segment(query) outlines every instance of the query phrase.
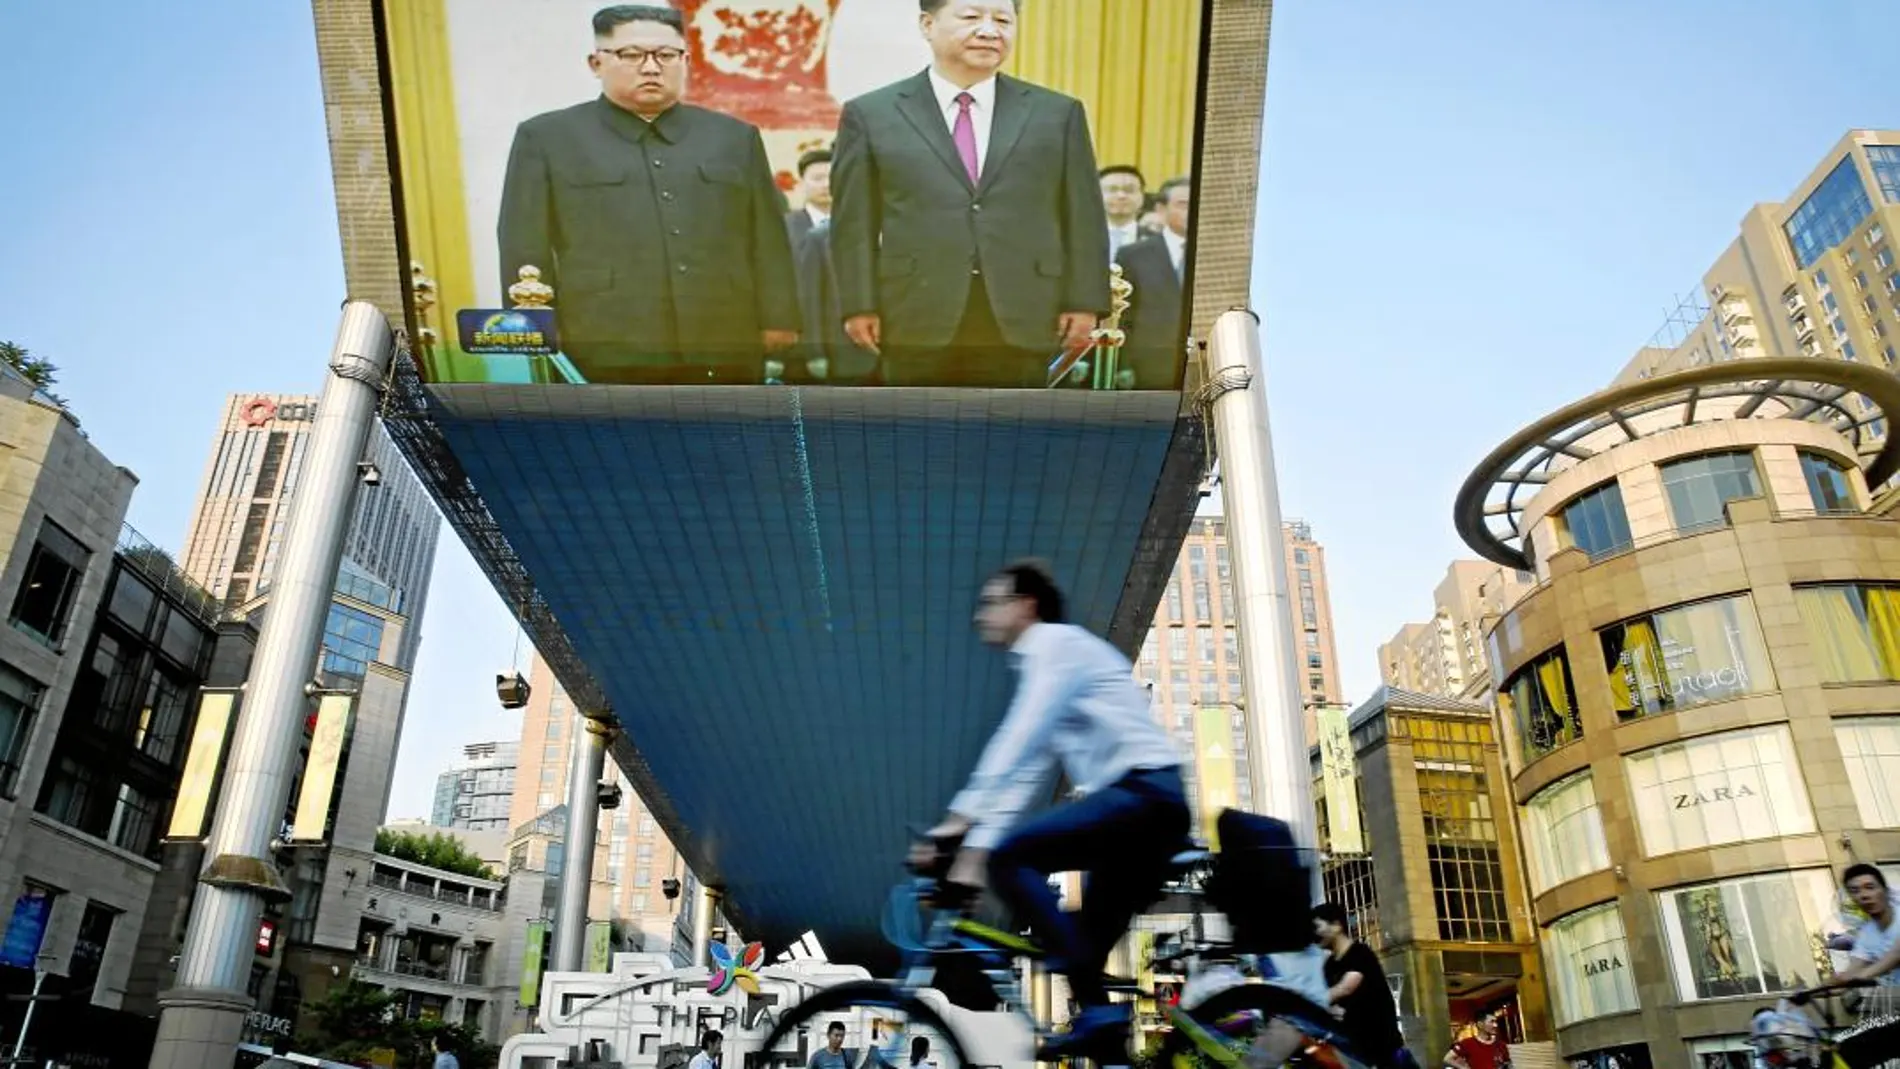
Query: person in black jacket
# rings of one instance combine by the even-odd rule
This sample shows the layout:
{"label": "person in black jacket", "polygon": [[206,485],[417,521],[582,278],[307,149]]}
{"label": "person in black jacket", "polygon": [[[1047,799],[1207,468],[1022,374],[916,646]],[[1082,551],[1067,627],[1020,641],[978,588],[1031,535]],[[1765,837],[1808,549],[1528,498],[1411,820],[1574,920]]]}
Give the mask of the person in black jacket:
{"label": "person in black jacket", "polygon": [[503,291],[531,264],[552,287],[562,349],[589,382],[648,383],[758,382],[765,354],[785,349],[797,341],[797,293],[780,195],[758,129],[733,117],[680,102],[688,56],[682,16],[670,7],[624,5],[603,9],[594,18],[596,49],[587,59],[604,90],[595,100],[531,118],[517,128],[507,167],[497,228]]}
{"label": "person in black jacket", "polygon": [[1181,176],[1164,183],[1160,190],[1166,227],[1161,234],[1143,238],[1122,248],[1116,258],[1132,288],[1122,325],[1127,334],[1122,364],[1135,370],[1135,389],[1176,389],[1181,384],[1183,360],[1183,307],[1192,185],[1190,179]]}

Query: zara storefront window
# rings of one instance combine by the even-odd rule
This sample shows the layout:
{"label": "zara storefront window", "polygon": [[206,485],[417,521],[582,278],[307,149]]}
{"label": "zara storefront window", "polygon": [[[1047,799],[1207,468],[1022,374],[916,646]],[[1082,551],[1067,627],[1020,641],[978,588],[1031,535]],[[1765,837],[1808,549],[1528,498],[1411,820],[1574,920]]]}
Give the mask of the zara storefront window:
{"label": "zara storefront window", "polygon": [[1629,619],[1601,630],[1600,639],[1615,712],[1623,720],[1651,716],[1774,689],[1774,679],[1762,633],[1750,597],[1744,594],[1694,603]]}

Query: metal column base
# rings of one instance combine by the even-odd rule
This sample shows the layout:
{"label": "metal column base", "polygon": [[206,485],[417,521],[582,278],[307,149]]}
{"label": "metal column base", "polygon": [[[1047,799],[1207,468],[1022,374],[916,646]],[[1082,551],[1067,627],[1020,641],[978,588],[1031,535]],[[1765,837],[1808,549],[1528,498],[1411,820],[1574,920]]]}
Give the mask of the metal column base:
{"label": "metal column base", "polygon": [[255,1008],[252,1000],[243,993],[220,989],[180,988],[164,992],[159,997],[161,1013],[150,1069],[229,1069],[235,1062],[236,1048],[242,1037],[246,1015]]}

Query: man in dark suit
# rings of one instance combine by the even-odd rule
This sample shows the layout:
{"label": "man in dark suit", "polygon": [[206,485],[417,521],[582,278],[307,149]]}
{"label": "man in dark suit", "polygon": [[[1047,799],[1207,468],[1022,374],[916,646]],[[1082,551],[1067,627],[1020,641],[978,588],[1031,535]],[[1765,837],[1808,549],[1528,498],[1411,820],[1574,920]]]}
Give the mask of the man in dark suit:
{"label": "man in dark suit", "polygon": [[785,216],[795,258],[801,241],[815,226],[829,221],[832,202],[830,190],[830,177],[832,153],[827,147],[804,152],[797,161],[798,189],[802,198],[801,206],[788,212]]}
{"label": "man in dark suit", "polygon": [[1107,226],[1084,107],[1072,98],[997,74],[1014,45],[1016,0],[920,0],[920,27],[934,54],[930,69],[844,105],[832,166],[832,251],[847,333],[855,344],[882,355],[882,377],[890,385],[1043,386],[1050,361],[1060,349],[1083,346],[1109,304]]}
{"label": "man in dark suit", "polygon": [[680,102],[688,55],[681,14],[666,7],[624,5],[603,9],[593,19],[596,49],[587,60],[604,89],[597,100],[531,118],[517,129],[506,173],[498,226],[503,291],[526,264],[538,267],[552,288],[562,348],[589,382],[654,383],[760,382],[764,356],[796,343],[797,295],[779,195],[758,129],[737,119]]}
{"label": "man in dark suit", "polygon": [[1127,335],[1121,366],[1134,370],[1136,389],[1177,389],[1181,383],[1183,354],[1182,322],[1188,227],[1191,205],[1191,181],[1184,177],[1165,182],[1158,193],[1165,227],[1161,234],[1141,239],[1122,248],[1115,258],[1133,288],[1121,323]]}

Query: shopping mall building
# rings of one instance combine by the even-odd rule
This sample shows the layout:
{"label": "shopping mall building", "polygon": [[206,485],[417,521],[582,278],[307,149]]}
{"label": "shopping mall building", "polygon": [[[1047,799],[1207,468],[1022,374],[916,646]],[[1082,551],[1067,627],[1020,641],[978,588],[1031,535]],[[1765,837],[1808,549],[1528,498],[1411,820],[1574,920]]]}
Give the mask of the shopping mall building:
{"label": "shopping mall building", "polygon": [[1844,929],[1835,875],[1850,862],[1900,863],[1900,523],[1872,512],[1870,491],[1891,479],[1900,457],[1883,424],[1900,403],[1900,378],[1866,365],[1813,359],[1730,362],[1624,384],[1561,409],[1511,438],[1480,465],[1458,496],[1459,532],[1475,551],[1505,566],[1534,570],[1538,582],[1489,629],[1507,774],[1517,804],[1560,1053],[1571,1064],[1690,1068],[1745,1064],[1740,1040],[1754,1011],[1836,966],[1823,941]]}

